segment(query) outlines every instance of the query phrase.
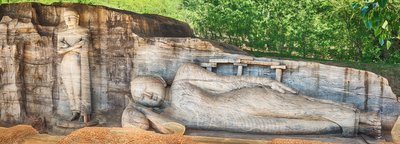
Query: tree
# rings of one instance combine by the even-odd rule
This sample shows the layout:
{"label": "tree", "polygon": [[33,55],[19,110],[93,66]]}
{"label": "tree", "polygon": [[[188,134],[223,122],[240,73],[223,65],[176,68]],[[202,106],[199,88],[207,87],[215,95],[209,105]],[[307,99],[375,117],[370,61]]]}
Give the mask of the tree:
{"label": "tree", "polygon": [[[387,59],[391,57],[389,56],[397,57],[397,62],[400,62],[400,52],[398,44],[400,40],[400,36],[399,32],[400,28],[400,5],[398,1],[394,0],[368,0],[360,2],[354,2],[352,5],[353,8],[356,9],[361,16],[364,22],[366,27],[374,32],[374,35],[378,41],[380,46],[382,46],[381,53],[381,59]],[[393,48],[392,43],[397,43]]]}

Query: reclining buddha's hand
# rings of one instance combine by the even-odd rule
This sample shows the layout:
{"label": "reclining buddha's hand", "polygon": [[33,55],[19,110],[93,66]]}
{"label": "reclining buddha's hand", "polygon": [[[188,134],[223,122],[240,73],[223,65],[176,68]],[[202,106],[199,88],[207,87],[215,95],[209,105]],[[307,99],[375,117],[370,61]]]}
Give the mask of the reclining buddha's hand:
{"label": "reclining buddha's hand", "polygon": [[182,123],[174,119],[164,115],[153,112],[153,109],[142,105],[138,103],[132,103],[132,107],[134,108],[146,117],[151,123],[152,128],[161,133],[166,134],[176,134],[183,135],[185,131],[186,128],[185,127]]}
{"label": "reclining buddha's hand", "polygon": [[152,108],[144,106],[144,105],[137,103],[132,103],[132,107],[141,112],[145,114],[149,112],[150,111],[152,111]]}
{"label": "reclining buddha's hand", "polygon": [[125,109],[123,112],[121,119],[122,128],[123,127],[131,127],[145,129],[149,129],[150,125],[149,121],[144,114],[135,107],[135,103],[129,103],[129,104]]}

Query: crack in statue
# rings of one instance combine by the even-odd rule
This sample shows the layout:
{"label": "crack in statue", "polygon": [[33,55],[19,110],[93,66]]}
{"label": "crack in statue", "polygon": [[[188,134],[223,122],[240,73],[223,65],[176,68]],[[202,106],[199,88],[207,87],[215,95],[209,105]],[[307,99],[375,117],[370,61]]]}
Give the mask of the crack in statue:
{"label": "crack in statue", "polygon": [[79,16],[77,12],[73,10],[66,9],[63,15],[67,29],[59,33],[57,37],[58,38],[57,42],[58,54],[63,55],[61,66],[61,75],[62,81],[68,97],[72,114],[71,118],[68,120],[72,121],[77,119],[83,117],[85,123],[89,121],[89,117],[91,113],[91,104],[90,83],[89,60],[88,61],[89,38],[89,33],[88,29],[83,27],[79,26]]}
{"label": "crack in statue", "polygon": [[262,77],[240,76],[221,76],[206,70],[194,64],[184,64],[178,70],[169,91],[166,88],[166,83],[161,77],[153,76],[138,76],[131,81],[132,102],[127,106],[122,116],[122,127],[138,127],[147,130],[150,126],[161,133],[184,133],[186,127],[194,129],[215,130],[220,130],[234,132],[274,134],[317,134],[340,133],[344,136],[354,136],[363,128],[368,129],[368,125],[359,126],[360,120],[360,114],[359,110],[350,105],[326,100],[322,100],[298,94],[292,89],[277,81]]}

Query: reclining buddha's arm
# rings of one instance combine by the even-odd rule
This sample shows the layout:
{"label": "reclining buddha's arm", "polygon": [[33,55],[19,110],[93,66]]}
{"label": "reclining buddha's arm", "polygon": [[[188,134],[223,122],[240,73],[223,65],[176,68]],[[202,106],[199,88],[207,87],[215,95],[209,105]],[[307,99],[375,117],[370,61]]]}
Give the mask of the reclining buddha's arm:
{"label": "reclining buddha's arm", "polygon": [[[185,131],[185,126],[176,120],[160,114],[153,112],[151,108],[146,107],[137,103],[130,103],[124,112],[125,115],[123,115],[122,120],[122,124],[131,125],[135,125],[135,127],[138,127],[144,129],[148,129],[150,125],[150,124],[144,125],[142,121],[142,123],[138,122],[130,123],[129,119],[139,119],[141,115],[143,119],[147,119],[151,124],[151,127],[161,133],[166,134],[176,134],[183,135]],[[132,113],[136,113],[136,115],[132,115]],[[141,120],[137,120],[135,121],[139,121]]]}
{"label": "reclining buddha's arm", "polygon": [[293,93],[297,93],[294,90],[277,81],[273,80],[263,77],[241,76],[221,76],[214,73],[208,71],[204,69],[199,66],[192,64],[184,64],[179,68],[177,72],[173,83],[178,83],[182,82],[189,83],[207,91],[215,93],[223,93],[228,92],[233,90],[247,87],[266,86],[271,88],[282,93],[286,91]]}

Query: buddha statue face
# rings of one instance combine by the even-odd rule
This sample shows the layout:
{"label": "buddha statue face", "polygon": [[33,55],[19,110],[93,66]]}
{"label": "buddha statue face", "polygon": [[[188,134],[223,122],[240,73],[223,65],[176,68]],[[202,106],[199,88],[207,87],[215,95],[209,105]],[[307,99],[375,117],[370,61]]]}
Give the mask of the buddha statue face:
{"label": "buddha statue face", "polygon": [[160,77],[154,76],[141,76],[134,78],[131,82],[131,91],[132,97],[134,101],[145,106],[152,107],[160,106],[165,97],[166,89],[165,91],[166,84],[164,80]]}
{"label": "buddha statue face", "polygon": [[64,13],[63,16],[66,24],[68,28],[74,28],[79,25],[79,14],[75,11],[67,9]]}

